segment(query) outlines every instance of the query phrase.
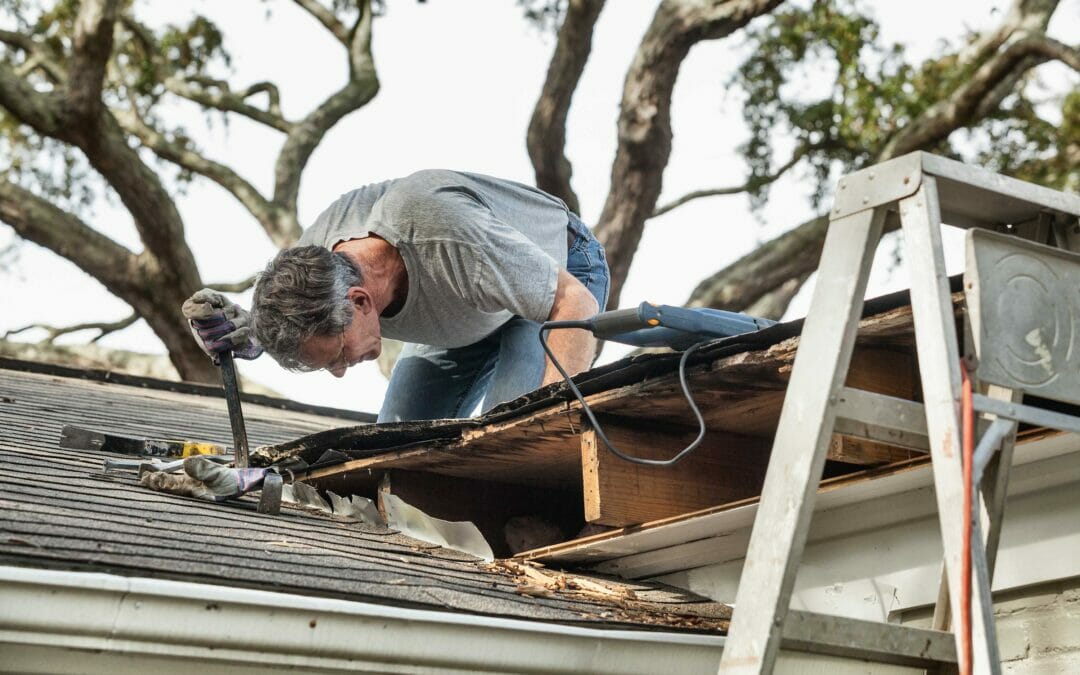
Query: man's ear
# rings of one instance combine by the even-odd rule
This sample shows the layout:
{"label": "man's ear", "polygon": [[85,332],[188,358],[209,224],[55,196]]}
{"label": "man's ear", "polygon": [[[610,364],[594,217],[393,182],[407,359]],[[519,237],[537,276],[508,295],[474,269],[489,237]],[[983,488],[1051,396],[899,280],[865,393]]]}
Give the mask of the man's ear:
{"label": "man's ear", "polygon": [[369,292],[361,286],[353,286],[348,289],[346,296],[356,309],[366,314],[375,309],[373,300]]}

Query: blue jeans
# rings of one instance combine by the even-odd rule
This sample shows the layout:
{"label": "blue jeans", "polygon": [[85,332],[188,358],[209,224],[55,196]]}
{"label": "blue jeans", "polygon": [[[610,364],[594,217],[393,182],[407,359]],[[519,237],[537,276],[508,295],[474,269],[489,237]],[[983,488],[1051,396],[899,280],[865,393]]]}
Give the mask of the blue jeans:
{"label": "blue jeans", "polygon": [[[541,385],[545,366],[545,355],[538,340],[539,323],[514,316],[490,335],[471,345],[453,348],[414,344],[405,345],[394,368],[378,422],[468,417],[537,389]],[[603,248],[577,216],[571,214],[567,227],[573,240],[568,250],[567,271],[581,282],[595,297],[601,310],[605,309],[609,287],[609,273]]]}

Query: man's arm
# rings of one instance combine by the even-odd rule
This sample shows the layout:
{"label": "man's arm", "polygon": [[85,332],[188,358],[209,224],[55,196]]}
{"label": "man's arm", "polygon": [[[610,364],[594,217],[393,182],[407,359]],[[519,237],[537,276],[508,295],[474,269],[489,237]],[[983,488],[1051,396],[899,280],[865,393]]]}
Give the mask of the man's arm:
{"label": "man's arm", "polygon": [[[596,349],[596,340],[590,332],[582,329],[560,329],[548,332],[547,341],[552,353],[563,367],[571,376],[588,369],[591,365]],[[559,270],[556,292],[551,311],[548,317],[548,321],[571,320],[582,320],[593,316],[600,310],[594,297],[583,284],[565,270]],[[547,358],[542,386],[561,380],[562,376]]]}

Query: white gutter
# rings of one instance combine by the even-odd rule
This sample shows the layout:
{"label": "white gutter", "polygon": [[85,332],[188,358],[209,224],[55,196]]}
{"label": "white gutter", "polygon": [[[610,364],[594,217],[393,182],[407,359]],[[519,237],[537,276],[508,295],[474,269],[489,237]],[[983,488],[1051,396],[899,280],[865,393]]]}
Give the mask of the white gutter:
{"label": "white gutter", "polygon": [[715,672],[724,640],[720,636],[598,629],[444,612],[397,608],[358,602],[156,579],[0,566],[0,670],[23,672],[154,672],[239,672],[286,668],[312,672],[368,671],[387,672],[569,672],[614,673]]}

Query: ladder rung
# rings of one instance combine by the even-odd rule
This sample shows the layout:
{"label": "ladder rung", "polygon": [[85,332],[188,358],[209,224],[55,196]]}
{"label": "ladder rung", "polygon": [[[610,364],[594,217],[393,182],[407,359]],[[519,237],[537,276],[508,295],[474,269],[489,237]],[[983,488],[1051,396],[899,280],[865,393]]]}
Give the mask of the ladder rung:
{"label": "ladder rung", "polygon": [[837,416],[833,432],[928,452],[929,446],[924,406],[920,403],[848,387],[844,387],[833,406]]}
{"label": "ladder rung", "polygon": [[781,649],[868,660],[875,662],[917,667],[957,663],[955,638],[952,633],[801,611],[791,610],[787,615],[782,636]]}
{"label": "ladder rung", "polygon": [[973,399],[973,406],[976,411],[993,414],[1007,419],[1019,421],[1039,427],[1044,427],[1076,433],[1080,433],[1080,418],[1070,415],[1047,410],[1027,405],[994,399],[980,394],[974,394]]}

